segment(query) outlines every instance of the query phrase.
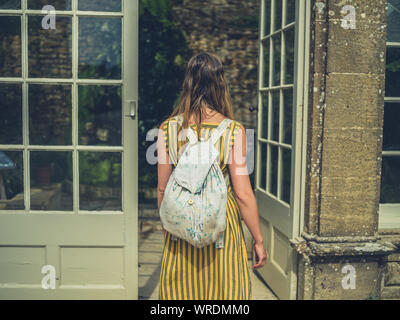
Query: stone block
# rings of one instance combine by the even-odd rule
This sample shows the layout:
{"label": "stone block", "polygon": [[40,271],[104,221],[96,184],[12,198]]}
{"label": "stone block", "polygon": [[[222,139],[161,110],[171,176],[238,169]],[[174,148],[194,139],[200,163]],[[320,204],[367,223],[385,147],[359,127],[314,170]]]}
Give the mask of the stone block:
{"label": "stone block", "polygon": [[385,275],[385,280],[384,282],[385,286],[400,285],[400,262],[389,262],[387,265],[387,271]]}
{"label": "stone block", "polygon": [[[374,298],[378,299],[379,275],[380,269],[377,262],[369,262],[361,259],[358,261],[343,261],[336,263],[324,263],[315,265],[314,296],[314,300],[362,300]],[[350,277],[350,272],[342,268],[347,265],[354,270],[355,279],[354,288],[348,285],[352,283],[347,281],[345,277]]]}
{"label": "stone block", "polygon": [[384,96],[383,88],[385,83],[384,74],[380,75],[352,74],[328,74],[326,85],[326,105],[324,127],[329,129],[340,128],[372,128],[380,129],[382,125]]}

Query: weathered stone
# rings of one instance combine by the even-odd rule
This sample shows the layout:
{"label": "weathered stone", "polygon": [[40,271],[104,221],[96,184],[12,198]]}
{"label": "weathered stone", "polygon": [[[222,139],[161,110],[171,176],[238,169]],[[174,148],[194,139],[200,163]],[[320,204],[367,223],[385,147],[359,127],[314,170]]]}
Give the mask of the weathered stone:
{"label": "weathered stone", "polygon": [[[315,288],[314,299],[319,300],[328,300],[332,299],[337,300],[360,300],[378,298],[379,276],[380,269],[377,262],[368,262],[361,260],[355,261],[349,260],[351,261],[342,261],[338,263],[317,264],[315,267]],[[351,270],[354,270],[355,280],[355,285],[354,289],[350,286],[345,286],[352,283],[346,281],[346,277],[350,276]],[[346,272],[345,265],[349,268]]]}
{"label": "weathered stone", "polygon": [[400,285],[400,262],[389,262],[387,265],[387,271],[385,277],[385,286],[398,285]]}
{"label": "weathered stone", "polygon": [[384,300],[389,300],[393,299],[395,300],[399,300],[400,296],[400,286],[390,286],[388,287],[384,287],[381,293],[381,299]]}

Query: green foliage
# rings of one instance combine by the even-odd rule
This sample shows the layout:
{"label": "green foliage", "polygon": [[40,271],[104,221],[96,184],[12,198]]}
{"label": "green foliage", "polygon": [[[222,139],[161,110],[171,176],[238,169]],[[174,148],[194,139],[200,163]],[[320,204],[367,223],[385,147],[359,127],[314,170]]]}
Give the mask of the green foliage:
{"label": "green foliage", "polygon": [[156,141],[146,141],[146,133],[153,128],[158,128],[161,123],[171,112],[177,100],[181,87],[187,62],[191,56],[191,52],[182,32],[173,20],[171,0],[140,0],[139,33],[139,148],[139,187],[156,187],[157,181],[157,167],[146,162],[146,152],[148,147]]}
{"label": "green foliage", "polygon": [[117,153],[88,152],[87,152],[81,152],[79,157],[79,161],[80,173],[79,180],[80,184],[85,184],[97,186],[112,187],[121,187],[121,154]]}

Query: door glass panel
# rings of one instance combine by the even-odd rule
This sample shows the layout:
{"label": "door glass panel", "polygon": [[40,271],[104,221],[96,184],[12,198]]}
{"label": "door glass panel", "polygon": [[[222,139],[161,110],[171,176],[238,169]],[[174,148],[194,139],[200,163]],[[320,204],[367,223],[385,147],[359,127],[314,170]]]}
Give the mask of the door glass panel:
{"label": "door glass panel", "polygon": [[290,195],[291,163],[291,151],[290,149],[282,148],[282,184],[281,182],[282,189],[281,194],[282,200],[286,202],[286,203],[290,203]]}
{"label": "door glass panel", "polygon": [[71,85],[40,85],[34,84],[29,86],[29,137],[31,145],[72,145],[72,118]]}
{"label": "door glass panel", "polygon": [[0,16],[0,77],[20,77],[22,72],[21,59],[21,18],[18,16]]}
{"label": "door glass panel", "polygon": [[0,144],[23,144],[22,137],[22,84],[0,84]]}
{"label": "door glass panel", "polygon": [[69,17],[57,17],[56,22],[56,29],[42,29],[42,22],[43,16],[29,16],[28,21],[28,47],[29,77],[64,78],[68,78],[72,77],[72,19]]}
{"label": "door glass panel", "polygon": [[290,23],[295,21],[295,0],[286,0],[287,5],[286,6],[286,24],[290,24]]}
{"label": "door glass panel", "polygon": [[79,78],[116,79],[121,79],[121,18],[116,18],[81,17],[79,20]]}
{"label": "door glass panel", "polygon": [[281,29],[282,23],[282,1],[284,0],[274,0],[275,2],[275,26],[274,30],[276,30]]}
{"label": "door glass panel", "polygon": [[21,7],[21,1],[19,0],[0,0],[0,9],[20,9]]}
{"label": "door glass panel", "polygon": [[386,68],[386,83],[385,96],[390,97],[395,97],[400,96],[400,47],[387,47]]}
{"label": "door glass panel", "polygon": [[28,0],[28,9],[42,10],[43,6],[49,5],[53,6],[56,10],[66,10],[68,11],[72,9],[72,0]]}
{"label": "door glass panel", "polygon": [[270,59],[269,60],[270,52],[270,39],[267,39],[262,42],[263,48],[263,82],[262,86],[264,87],[268,87],[269,85],[269,75],[270,75],[269,71],[269,67]]}
{"label": "door glass panel", "polygon": [[21,7],[21,1],[19,0],[0,0],[0,9],[20,9]]}
{"label": "door glass panel", "polygon": [[269,35],[270,33],[271,15],[271,1],[269,0],[264,0],[264,35]]}
{"label": "door glass panel", "polygon": [[294,28],[290,28],[289,30],[285,31],[285,62],[284,83],[287,84],[291,84],[293,83],[294,71]]}
{"label": "door glass panel", "polygon": [[381,194],[380,203],[400,203],[400,183],[399,185],[400,177],[400,157],[383,157],[382,162],[381,190]]}
{"label": "door glass panel", "polygon": [[121,97],[121,87],[117,86],[79,86],[79,143],[83,145],[110,145],[117,146],[122,144],[121,135],[122,128]]}
{"label": "door glass panel", "polygon": [[273,86],[277,86],[280,85],[281,71],[281,36],[280,34],[278,35],[273,37]]}
{"label": "door glass panel", "polygon": [[262,105],[261,114],[262,118],[261,125],[262,126],[261,131],[261,137],[265,139],[268,139],[268,93],[262,95]]}
{"label": "door glass panel", "polygon": [[266,190],[267,166],[266,167],[267,161],[267,144],[265,143],[260,143],[260,178],[260,188]]}
{"label": "door glass panel", "polygon": [[23,155],[21,151],[12,151],[4,150],[0,152],[0,210],[21,210],[25,209],[24,200],[23,171]]}
{"label": "door glass panel", "polygon": [[78,0],[79,5],[78,8],[80,10],[99,11],[120,12],[122,8],[121,0]]}
{"label": "door glass panel", "polygon": [[388,1],[387,22],[387,41],[390,42],[400,42],[400,0],[390,0]]}
{"label": "door glass panel", "polygon": [[271,120],[272,136],[270,139],[275,141],[279,141],[279,118],[280,98],[280,92],[278,91],[273,91],[272,94],[272,118]]}
{"label": "door glass panel", "polygon": [[275,145],[270,145],[271,158],[270,161],[270,175],[269,192],[272,194],[276,196],[277,194],[277,182],[278,162],[278,147],[274,146]]}
{"label": "door glass panel", "polygon": [[90,152],[84,151],[79,153],[79,204],[80,210],[88,210],[92,211],[97,210],[122,210],[122,197],[121,193],[122,187],[121,171],[122,161],[122,157],[121,153],[111,152]]}
{"label": "door glass panel", "polygon": [[283,142],[289,144],[293,143],[292,142],[292,129],[293,107],[293,89],[283,90],[284,94],[284,115],[283,113],[284,118],[283,125],[284,125],[283,132]]}
{"label": "door glass panel", "polygon": [[31,210],[47,210],[72,211],[73,207],[72,186],[72,152],[44,151],[30,151],[30,173],[31,179],[30,185],[31,189],[30,194]]}

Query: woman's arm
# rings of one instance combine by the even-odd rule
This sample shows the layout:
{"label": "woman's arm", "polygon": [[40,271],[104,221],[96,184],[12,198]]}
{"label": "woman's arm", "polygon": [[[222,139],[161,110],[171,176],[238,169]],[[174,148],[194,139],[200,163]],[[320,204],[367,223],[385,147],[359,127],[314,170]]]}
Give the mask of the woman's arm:
{"label": "woman's arm", "polygon": [[[165,137],[163,127],[164,123],[162,123],[159,130],[158,134],[157,145],[157,154],[158,160],[157,164],[158,168],[158,175],[157,194],[158,208],[159,210],[163,198],[165,189],[172,171],[172,166],[169,162],[169,157],[166,148],[165,141]],[[164,236],[166,235],[165,230],[163,227]]]}
{"label": "woman's arm", "polygon": [[242,216],[245,223],[249,229],[255,241],[255,250],[258,257],[258,262],[252,267],[256,268],[261,267],[265,264],[267,257],[264,246],[260,225],[258,209],[254,193],[250,182],[246,160],[246,137],[244,127],[241,125],[236,137],[231,151],[229,165],[229,169],[233,187],[234,194]]}
{"label": "woman's arm", "polygon": [[256,243],[263,243],[263,240],[260,227],[258,210],[256,201],[249,177],[246,160],[246,137],[244,127],[241,125],[234,142],[231,152],[231,160],[229,164],[229,169],[233,186],[233,190],[242,216],[244,221],[248,227]]}

